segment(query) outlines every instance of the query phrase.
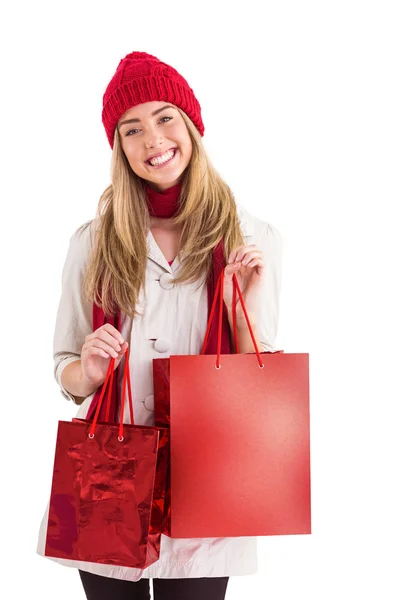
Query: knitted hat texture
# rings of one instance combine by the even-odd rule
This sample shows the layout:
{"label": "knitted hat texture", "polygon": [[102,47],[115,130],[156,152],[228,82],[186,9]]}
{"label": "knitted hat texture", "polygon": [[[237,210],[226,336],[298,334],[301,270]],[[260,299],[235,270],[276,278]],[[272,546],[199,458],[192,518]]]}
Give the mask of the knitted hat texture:
{"label": "knitted hat texture", "polygon": [[136,51],[126,55],[119,63],[115,73],[108,85],[103,97],[103,103],[102,120],[111,148],[113,148],[115,128],[121,116],[130,108],[139,104],[152,101],[166,101],[182,109],[192,121],[202,136],[204,135],[204,127],[201,116],[201,107],[187,81],[172,67],[162,62],[156,57],[146,53]]}

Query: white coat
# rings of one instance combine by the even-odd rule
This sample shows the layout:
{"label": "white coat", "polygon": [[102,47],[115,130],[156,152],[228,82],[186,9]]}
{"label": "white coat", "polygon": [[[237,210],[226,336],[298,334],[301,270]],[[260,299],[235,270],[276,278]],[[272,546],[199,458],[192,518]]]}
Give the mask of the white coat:
{"label": "white coat", "polygon": [[[143,316],[133,319],[122,315],[122,335],[130,347],[130,364],[135,423],[139,425],[154,425],[153,402],[152,358],[200,353],[207,326],[207,285],[195,283],[171,285],[170,278],[179,271],[180,263],[177,256],[170,267],[150,231],[147,236],[148,254],[145,283],[147,303],[141,289],[138,306]],[[172,539],[162,534],[159,560],[144,570],[139,569],[52,558],[61,564],[104,576],[135,581],[141,578],[185,578],[248,575],[257,572],[257,537],[182,539]],[[81,287],[83,272],[91,247],[96,220],[87,228],[72,235],[62,275],[62,292],[57,315],[54,338],[54,373],[64,398],[75,400],[61,384],[61,372],[71,362],[79,359],[85,336],[92,332],[92,319],[91,304],[83,301]],[[257,317],[257,333],[264,351],[276,350],[275,342],[278,324],[283,241],[281,235],[275,227],[252,215],[241,206],[237,205],[240,226],[247,244],[255,244],[264,254],[265,276],[262,284],[259,313]],[[45,541],[48,513],[48,506],[40,528],[37,552],[44,556]],[[85,418],[94,394],[90,394],[80,406],[76,416]],[[129,414],[126,406],[124,421],[129,423]]]}

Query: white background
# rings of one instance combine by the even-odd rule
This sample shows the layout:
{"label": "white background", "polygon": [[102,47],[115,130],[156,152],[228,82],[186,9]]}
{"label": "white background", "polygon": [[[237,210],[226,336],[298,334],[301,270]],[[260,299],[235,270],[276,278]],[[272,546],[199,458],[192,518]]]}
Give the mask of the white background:
{"label": "white background", "polygon": [[77,408],[62,398],[53,379],[52,338],[61,282],[61,274],[70,236],[80,224],[94,216],[98,199],[108,184],[111,152],[101,121],[102,95],[121,58],[133,50],[146,51],[175,67],[189,82],[201,104],[205,129],[204,143],[215,166],[234,191],[237,201],[279,229],[285,242],[279,344],[287,352],[309,352],[311,374],[312,536],[259,538],[259,574],[229,579],[227,600],[254,598],[310,600],[396,599],[400,597],[399,568],[399,307],[399,105],[399,23],[397,2],[364,0],[247,2],[95,2],[35,2],[10,3],[1,16],[1,91],[2,199],[1,204],[2,344],[2,514],[1,537],[3,598],[84,599],[77,572],[35,555],[38,528],[49,495],[57,420],[73,418]]}

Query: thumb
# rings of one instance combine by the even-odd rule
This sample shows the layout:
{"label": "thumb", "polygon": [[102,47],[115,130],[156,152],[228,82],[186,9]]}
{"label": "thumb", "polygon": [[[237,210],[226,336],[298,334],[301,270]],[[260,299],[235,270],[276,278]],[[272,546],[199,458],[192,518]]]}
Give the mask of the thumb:
{"label": "thumb", "polygon": [[118,366],[125,354],[128,346],[128,344],[125,340],[121,346],[121,350],[118,353],[118,355],[116,359],[115,358],[115,363],[116,367]]}
{"label": "thumb", "polygon": [[233,274],[237,272],[240,266],[240,263],[236,262],[238,263],[228,264],[227,264],[224,270],[224,282],[228,283],[232,283]]}

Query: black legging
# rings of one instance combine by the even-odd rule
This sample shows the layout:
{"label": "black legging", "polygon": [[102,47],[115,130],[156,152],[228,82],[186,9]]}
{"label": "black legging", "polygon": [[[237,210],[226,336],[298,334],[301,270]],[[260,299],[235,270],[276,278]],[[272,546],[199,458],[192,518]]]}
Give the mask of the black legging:
{"label": "black legging", "polygon": [[[216,577],[214,578],[200,578],[166,579],[153,578],[153,600],[224,600],[228,583],[228,577]],[[88,600],[150,600],[150,579],[143,578],[136,582],[128,581],[96,575],[91,573],[79,570],[80,577]]]}

